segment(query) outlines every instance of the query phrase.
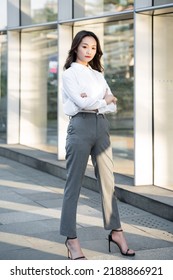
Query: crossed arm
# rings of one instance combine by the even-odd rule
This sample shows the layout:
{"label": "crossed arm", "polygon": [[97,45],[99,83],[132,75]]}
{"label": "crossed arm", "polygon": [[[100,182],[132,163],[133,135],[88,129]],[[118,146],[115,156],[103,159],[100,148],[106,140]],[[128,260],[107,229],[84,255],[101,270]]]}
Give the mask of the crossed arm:
{"label": "crossed arm", "polygon": [[[117,98],[111,94],[108,94],[108,90],[106,90],[105,95],[103,99],[106,101],[107,105],[112,103],[116,104],[117,100]],[[87,94],[86,93],[82,93],[79,95],[83,98],[86,98],[87,96]]]}

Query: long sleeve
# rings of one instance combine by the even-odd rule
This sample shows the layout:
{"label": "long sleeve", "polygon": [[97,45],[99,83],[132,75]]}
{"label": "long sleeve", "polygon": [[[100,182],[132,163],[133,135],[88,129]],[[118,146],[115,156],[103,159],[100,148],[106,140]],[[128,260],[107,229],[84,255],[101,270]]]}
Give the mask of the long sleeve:
{"label": "long sleeve", "polygon": [[[64,75],[63,78],[63,87],[64,91],[69,99],[78,107],[82,110],[87,110],[98,109],[107,105],[104,99],[103,98],[99,100],[97,96],[89,96],[85,89],[82,89],[79,84],[78,85],[76,78],[73,76],[75,75],[68,76]],[[87,97],[83,98],[79,95],[82,93],[84,93],[84,91],[87,95]]]}
{"label": "long sleeve", "polygon": [[[108,88],[110,94],[112,94],[102,74],[99,72],[85,66],[81,65],[77,63],[72,63],[72,66],[63,73],[62,78],[62,85],[63,103],[63,107],[65,114],[70,115],[74,115],[79,112],[83,110],[93,110],[98,109],[99,113],[111,112],[115,111],[115,107],[113,103],[109,105],[107,105],[104,99],[105,93]],[[81,95],[81,94],[85,92],[87,97],[82,98]]]}

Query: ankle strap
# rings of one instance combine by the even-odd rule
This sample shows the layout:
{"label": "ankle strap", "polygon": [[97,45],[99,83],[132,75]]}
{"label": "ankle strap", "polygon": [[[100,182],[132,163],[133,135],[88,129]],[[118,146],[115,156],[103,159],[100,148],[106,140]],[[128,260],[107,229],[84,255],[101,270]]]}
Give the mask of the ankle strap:
{"label": "ankle strap", "polygon": [[77,239],[77,235],[76,237],[67,237],[67,240],[72,239]]}
{"label": "ankle strap", "polygon": [[123,232],[123,229],[114,229],[110,232],[115,232],[113,231],[118,232]]}

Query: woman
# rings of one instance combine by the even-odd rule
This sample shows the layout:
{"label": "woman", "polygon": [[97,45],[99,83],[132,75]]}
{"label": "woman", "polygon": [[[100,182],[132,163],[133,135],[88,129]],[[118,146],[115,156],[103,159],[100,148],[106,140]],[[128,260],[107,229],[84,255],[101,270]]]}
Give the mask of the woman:
{"label": "woman", "polygon": [[110,243],[113,242],[118,246],[122,254],[128,256],[134,256],[135,252],[129,249],[122,231],[119,216],[117,205],[117,200],[114,192],[114,181],[112,155],[110,143],[108,122],[105,116],[105,113],[116,111],[116,103],[117,99],[113,95],[102,73],[103,69],[100,61],[102,54],[100,43],[96,35],[92,32],[83,30],[77,33],[73,41],[64,67],[65,71],[63,72],[62,79],[63,108],[66,115],[70,116],[70,122],[67,129],[66,150],[67,172],[67,178],[65,187],[61,218],[60,233],[67,237],[65,244],[67,248],[69,258],[74,259],[86,259],[83,253],[77,236],[76,227],[76,219],[77,205],[83,180],[89,157],[91,155],[92,160],[100,190],[102,201],[104,228],[112,231],[108,234],[109,252],[110,250]]}

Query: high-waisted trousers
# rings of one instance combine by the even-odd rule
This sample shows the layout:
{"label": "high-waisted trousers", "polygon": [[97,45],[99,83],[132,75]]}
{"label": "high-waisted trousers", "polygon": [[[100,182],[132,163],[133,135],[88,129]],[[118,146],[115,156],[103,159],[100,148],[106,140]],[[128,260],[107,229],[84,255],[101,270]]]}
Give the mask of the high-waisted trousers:
{"label": "high-waisted trousers", "polygon": [[112,151],[110,143],[109,130],[109,123],[104,114],[86,113],[81,112],[71,118],[67,129],[66,148],[66,163],[67,177],[64,192],[63,202],[61,215],[60,232],[61,235],[67,236],[72,238],[77,236],[76,228],[77,206],[81,188],[89,157],[91,155],[92,162],[94,167],[95,173],[101,196],[104,228],[109,230],[113,229],[117,229],[121,227],[117,203],[117,199],[115,193],[115,187],[113,169]]}

